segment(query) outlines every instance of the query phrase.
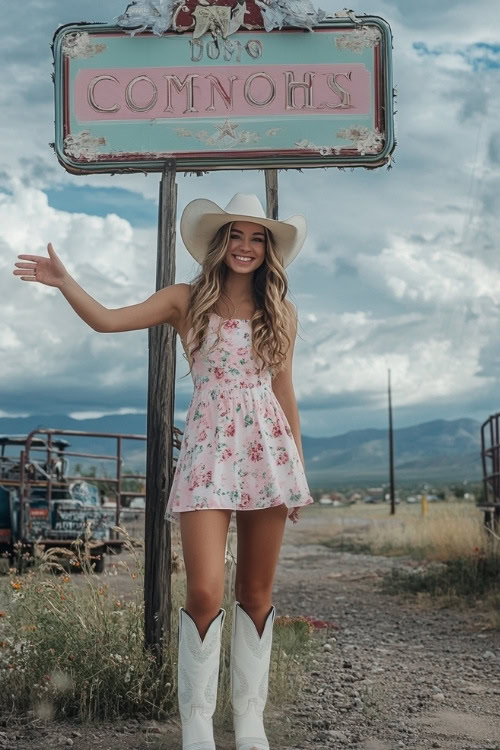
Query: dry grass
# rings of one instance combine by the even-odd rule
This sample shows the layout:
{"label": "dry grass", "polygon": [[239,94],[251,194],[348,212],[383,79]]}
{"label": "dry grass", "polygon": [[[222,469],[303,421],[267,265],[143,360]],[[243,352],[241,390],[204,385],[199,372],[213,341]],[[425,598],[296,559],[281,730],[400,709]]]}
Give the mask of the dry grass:
{"label": "dry grass", "polygon": [[[429,504],[427,515],[423,515],[420,505],[398,505],[395,516],[390,516],[388,504],[368,507],[356,506],[340,509],[329,509],[329,523],[321,526],[322,543],[336,550],[393,556],[408,556],[423,562],[419,570],[397,567],[383,580],[383,589],[389,593],[409,593],[437,597],[460,606],[480,605],[490,626],[496,629],[500,629],[500,539],[484,528],[482,512],[469,502]],[[343,511],[337,517],[337,510]]]}
{"label": "dry grass", "polygon": [[[179,567],[172,580],[172,600],[171,643],[164,642],[164,662],[161,668],[155,664],[152,654],[143,648],[144,615],[142,550],[128,536],[124,529],[119,528],[135,564],[118,563],[130,576],[127,596],[117,594],[113,574],[96,575],[82,554],[71,553],[71,562],[82,571],[75,577],[52,551],[44,553],[38,550],[27,573],[19,576],[13,568],[0,581],[0,710],[21,714],[31,709],[41,719],[76,718],[82,721],[128,717],[164,719],[177,712],[177,632],[179,607],[184,604],[185,574]],[[316,645],[311,637],[312,625],[302,618],[282,622],[276,618],[271,663],[270,702],[279,705],[293,699]],[[216,715],[217,721],[230,724],[229,670],[232,590],[234,579],[234,558],[229,548],[226,563],[226,593],[223,605],[227,612],[222,644],[220,684]]]}
{"label": "dry grass", "polygon": [[314,521],[306,531],[304,539],[311,542],[315,541],[337,548],[368,551],[373,554],[396,555],[409,555],[417,558],[444,562],[453,558],[477,554],[477,550],[486,550],[489,542],[483,526],[483,514],[472,503],[429,503],[427,515],[423,516],[420,505],[399,504],[396,508],[396,515],[390,516],[388,503],[374,505],[356,504],[346,508],[315,508]]}
{"label": "dry grass", "polygon": [[444,562],[455,558],[472,556],[480,550],[485,550],[489,541],[484,531],[482,514],[473,506],[464,504],[445,505],[432,505],[427,515],[408,513],[393,524],[377,524],[372,526],[364,538],[374,553],[409,554],[430,560]]}

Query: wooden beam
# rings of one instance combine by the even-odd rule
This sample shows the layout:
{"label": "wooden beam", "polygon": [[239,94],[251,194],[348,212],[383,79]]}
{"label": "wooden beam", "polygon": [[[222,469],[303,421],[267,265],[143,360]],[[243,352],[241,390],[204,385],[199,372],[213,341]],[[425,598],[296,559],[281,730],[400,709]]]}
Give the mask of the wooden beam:
{"label": "wooden beam", "polygon": [[[176,330],[167,323],[149,329],[149,363],[148,388],[145,541],[144,595],[145,607],[145,648],[153,651],[157,666],[161,667],[163,660],[161,643],[163,636],[170,640],[171,604],[171,544],[170,525],[164,518],[169,491],[173,477],[173,422],[175,387],[176,351]],[[175,160],[169,160],[165,163],[160,183],[157,254],[156,291],[175,283],[175,254],[177,193]]]}
{"label": "wooden beam", "polygon": [[266,212],[267,218],[278,220],[278,169],[265,169],[266,199],[267,206],[266,207]]}

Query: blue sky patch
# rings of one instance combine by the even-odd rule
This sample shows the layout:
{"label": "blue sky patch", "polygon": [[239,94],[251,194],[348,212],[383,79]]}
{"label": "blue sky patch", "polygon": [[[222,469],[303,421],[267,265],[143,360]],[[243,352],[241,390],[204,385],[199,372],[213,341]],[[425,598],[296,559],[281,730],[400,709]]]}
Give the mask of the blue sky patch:
{"label": "blue sky patch", "polygon": [[500,45],[480,42],[466,46],[462,48],[453,48],[449,45],[443,45],[432,48],[428,46],[425,42],[420,41],[413,43],[413,47],[418,54],[422,56],[432,56],[437,57],[444,54],[454,54],[463,58],[472,68],[476,72],[489,69],[498,69],[500,66]]}
{"label": "blue sky patch", "polygon": [[51,188],[46,190],[49,204],[53,208],[74,213],[83,213],[96,216],[103,217],[113,213],[129,221],[134,227],[141,228],[155,226],[157,222],[157,204],[145,198],[138,193],[121,188],[97,188],[90,186],[65,185],[61,188]]}

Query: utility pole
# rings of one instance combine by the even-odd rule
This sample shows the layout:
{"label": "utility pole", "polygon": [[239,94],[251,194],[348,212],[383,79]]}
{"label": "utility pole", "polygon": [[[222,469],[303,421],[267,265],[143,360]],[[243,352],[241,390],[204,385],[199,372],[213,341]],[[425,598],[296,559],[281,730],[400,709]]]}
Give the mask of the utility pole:
{"label": "utility pole", "polygon": [[390,493],[391,509],[390,514],[395,515],[395,494],[394,471],[394,454],[393,435],[392,412],[391,385],[390,368],[388,371],[388,397],[389,419],[389,463],[390,485]]}

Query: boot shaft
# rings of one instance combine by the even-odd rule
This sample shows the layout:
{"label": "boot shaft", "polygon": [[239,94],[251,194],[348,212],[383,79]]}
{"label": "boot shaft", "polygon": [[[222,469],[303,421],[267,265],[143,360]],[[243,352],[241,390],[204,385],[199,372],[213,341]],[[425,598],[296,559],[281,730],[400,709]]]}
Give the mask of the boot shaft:
{"label": "boot shaft", "polygon": [[249,701],[254,701],[262,711],[267,699],[269,670],[275,614],[274,605],[267,617],[262,634],[260,637],[252,619],[236,601],[233,606],[232,638],[231,647],[231,695],[233,707],[242,714],[247,708]]}
{"label": "boot shaft", "polygon": [[178,702],[182,725],[183,750],[215,750],[212,719],[216,705],[222,632],[226,613],[222,608],[210,624],[203,640],[201,638],[196,624],[184,608],[179,607],[178,645]]}

